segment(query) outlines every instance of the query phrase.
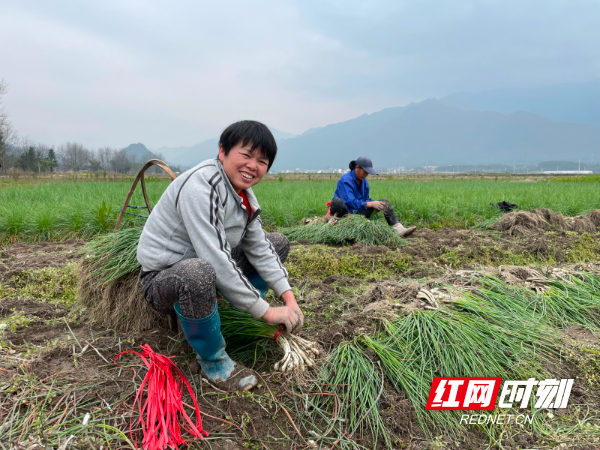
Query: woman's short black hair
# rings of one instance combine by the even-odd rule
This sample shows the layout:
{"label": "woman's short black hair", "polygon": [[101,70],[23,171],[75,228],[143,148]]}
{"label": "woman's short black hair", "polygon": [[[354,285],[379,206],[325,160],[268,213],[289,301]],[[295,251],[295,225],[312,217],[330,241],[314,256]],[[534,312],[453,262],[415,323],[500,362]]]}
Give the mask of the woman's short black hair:
{"label": "woman's short black hair", "polygon": [[275,139],[267,126],[257,121],[244,120],[229,125],[222,133],[219,140],[219,144],[223,149],[226,156],[232,148],[241,142],[242,146],[252,143],[251,151],[253,152],[258,148],[261,154],[269,160],[268,169],[270,169],[275,159],[277,152],[277,145]]}

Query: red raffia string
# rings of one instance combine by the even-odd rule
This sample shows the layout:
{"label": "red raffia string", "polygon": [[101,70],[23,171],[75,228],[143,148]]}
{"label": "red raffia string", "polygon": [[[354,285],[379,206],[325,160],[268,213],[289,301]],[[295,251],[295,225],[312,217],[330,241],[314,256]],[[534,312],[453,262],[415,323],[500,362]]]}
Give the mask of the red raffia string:
{"label": "red raffia string", "polygon": [[[131,350],[121,352],[115,358],[115,364],[119,365],[116,360],[125,353],[133,353],[139,356],[143,361],[148,370],[137,392],[133,407],[138,403],[139,413],[138,425],[141,425],[143,433],[143,450],[163,450],[169,448],[179,449],[178,445],[186,443],[181,436],[181,429],[179,423],[179,416],[182,416],[189,427],[183,425],[183,429],[196,438],[202,439],[210,434],[203,430],[200,412],[197,401],[189,383],[179,368],[170,360],[174,357],[168,357],[154,352],[149,345],[145,343],[142,347],[142,354]],[[193,401],[196,415],[196,424],[184,411],[182,397],[184,383]],[[130,436],[135,443],[132,428],[133,416],[130,420]],[[143,393],[146,386],[147,393]]]}
{"label": "red raffia string", "polygon": [[277,340],[278,337],[285,332],[285,327],[282,326],[275,334],[274,336],[274,340]]}

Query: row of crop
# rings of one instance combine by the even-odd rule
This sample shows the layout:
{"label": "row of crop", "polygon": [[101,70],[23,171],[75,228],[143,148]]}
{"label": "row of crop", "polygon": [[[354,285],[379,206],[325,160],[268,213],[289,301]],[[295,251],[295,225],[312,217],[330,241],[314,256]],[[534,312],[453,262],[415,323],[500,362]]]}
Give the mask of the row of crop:
{"label": "row of crop", "polygon": [[[408,181],[378,180],[373,178],[370,196],[375,199],[386,198],[390,200],[399,219],[404,223],[438,229],[443,227],[468,228],[480,225],[497,216],[500,212],[489,204],[505,200],[515,203],[522,209],[543,207],[562,212],[566,216],[582,214],[600,207],[600,200],[594,183],[503,182],[483,180],[473,181],[432,181],[416,183]],[[69,236],[87,237],[112,228],[117,213],[130,186],[128,182],[118,183],[89,182],[85,183],[52,183],[30,186],[6,187],[0,190],[0,236],[27,236],[31,239],[45,239]],[[335,181],[265,181],[254,188],[263,211],[262,216],[265,226],[272,229],[297,225],[302,218],[326,214],[326,202],[332,198],[336,185]],[[147,184],[150,200],[154,205],[169,183],[161,181]],[[138,189],[131,202],[135,205],[145,205]],[[106,206],[103,213],[102,201]]]}

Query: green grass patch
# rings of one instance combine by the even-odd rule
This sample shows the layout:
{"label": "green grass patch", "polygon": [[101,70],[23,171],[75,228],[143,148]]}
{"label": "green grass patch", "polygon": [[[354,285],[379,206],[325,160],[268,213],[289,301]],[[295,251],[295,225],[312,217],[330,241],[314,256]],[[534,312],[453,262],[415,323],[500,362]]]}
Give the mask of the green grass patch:
{"label": "green grass patch", "polygon": [[315,245],[307,246],[299,245],[293,247],[285,263],[291,278],[302,279],[307,278],[315,280],[319,280],[335,274],[355,278],[370,278],[379,279],[398,275],[407,272],[412,266],[412,257],[397,249],[369,255],[360,255],[346,248],[333,248],[322,245]]}
{"label": "green grass patch", "polygon": [[584,262],[594,262],[600,260],[600,242],[598,239],[594,239],[589,233],[583,233],[576,242],[574,242],[566,252],[565,258],[567,262],[573,263]]}
{"label": "green grass patch", "polygon": [[0,321],[0,335],[1,337],[4,331],[10,331],[14,332],[22,328],[29,326],[34,319],[26,316],[19,312],[14,312]]}
{"label": "green grass patch", "polygon": [[594,344],[581,342],[574,342],[574,347],[568,351],[567,355],[572,362],[578,366],[582,374],[582,377],[586,382],[589,389],[597,390],[600,386],[600,347],[598,344]]}
{"label": "green grass patch", "polygon": [[74,305],[77,299],[75,270],[73,263],[61,268],[47,267],[40,269],[27,270],[22,272],[8,280],[7,285],[0,285],[0,297],[16,296],[23,297],[30,297],[38,300],[64,304],[67,308]]}
{"label": "green grass patch", "polygon": [[555,255],[539,255],[526,250],[516,252],[500,241],[490,241],[478,246],[459,245],[455,247],[446,246],[442,248],[442,253],[435,260],[440,264],[455,268],[467,267],[476,265],[487,266],[514,265],[539,265],[537,264],[551,265],[556,263]]}

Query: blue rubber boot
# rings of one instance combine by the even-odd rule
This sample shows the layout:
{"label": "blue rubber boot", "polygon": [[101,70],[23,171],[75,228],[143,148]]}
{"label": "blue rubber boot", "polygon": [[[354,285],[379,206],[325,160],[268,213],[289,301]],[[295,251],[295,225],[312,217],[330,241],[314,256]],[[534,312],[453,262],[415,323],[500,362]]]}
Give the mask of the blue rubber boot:
{"label": "blue rubber boot", "polygon": [[261,297],[264,299],[268,292],[269,288],[267,284],[256,271],[254,271],[248,275],[247,274],[247,278],[250,282],[256,289],[260,291]]}
{"label": "blue rubber boot", "polygon": [[178,301],[174,306],[184,333],[185,337],[197,354],[197,360],[201,367],[203,375],[212,383],[220,389],[227,391],[246,391],[257,385],[257,379],[247,368],[234,362],[225,351],[226,344],[221,332],[221,325],[217,305],[209,316],[199,319],[194,319],[183,316]]}

